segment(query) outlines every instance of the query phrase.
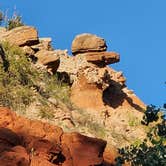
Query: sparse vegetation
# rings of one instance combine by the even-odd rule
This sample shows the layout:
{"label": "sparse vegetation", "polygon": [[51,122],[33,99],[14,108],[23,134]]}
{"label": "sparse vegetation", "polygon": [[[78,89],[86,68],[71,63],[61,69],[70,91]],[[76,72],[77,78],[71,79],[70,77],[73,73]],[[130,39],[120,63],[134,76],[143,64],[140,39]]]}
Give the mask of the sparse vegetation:
{"label": "sparse vegetation", "polygon": [[84,133],[85,134],[89,133],[96,137],[100,138],[105,139],[107,134],[106,134],[107,132],[104,125],[102,123],[96,122],[93,118],[95,117],[93,117],[84,110],[78,109],[76,110],[74,111],[76,111],[80,114],[80,118],[79,119],[75,119],[75,123],[77,124],[77,129],[78,127],[79,131]]}
{"label": "sparse vegetation", "polygon": [[129,120],[128,122],[130,127],[132,127],[140,125],[140,122],[138,118],[136,117],[131,113],[128,115],[129,117],[128,116]]}
{"label": "sparse vegetation", "polygon": [[33,99],[34,93],[32,89],[34,83],[33,79],[36,77],[33,69],[30,63],[20,48],[16,46],[11,46],[9,43],[5,42],[2,45],[5,52],[6,59],[7,61],[9,66],[7,71],[4,70],[4,67],[1,62],[0,71],[0,88],[1,86],[0,95],[0,105],[6,106],[11,108],[15,110],[20,110],[26,107]]}
{"label": "sparse vegetation", "polygon": [[24,24],[22,20],[22,17],[15,11],[14,11],[12,16],[8,18],[6,13],[5,15],[4,12],[0,11],[0,25],[4,25],[8,31],[9,30],[10,30],[17,27],[25,25]]}
{"label": "sparse vegetation", "polygon": [[47,108],[49,107],[47,106],[48,107],[45,106],[43,107],[41,107],[39,112],[39,116],[42,118],[51,120],[52,119],[54,118],[54,114],[52,110]]}
{"label": "sparse vegetation", "polygon": [[13,16],[11,16],[13,17],[7,20],[7,25],[6,26],[7,30],[10,30],[17,27],[23,26],[24,24],[22,21],[22,17],[21,16],[16,14],[15,12]]}
{"label": "sparse vegetation", "polygon": [[[4,71],[4,67],[3,63],[0,63],[0,104],[2,106],[6,106],[18,112],[19,112],[23,113],[29,105],[33,102],[40,102],[41,106],[41,113],[44,118],[43,105],[46,110],[48,109],[49,111],[49,105],[47,99],[50,97],[55,98],[60,101],[66,103],[67,105],[71,105],[70,102],[69,96],[70,92],[69,87],[68,85],[58,81],[56,75],[49,75],[46,70],[40,70],[35,68],[31,61],[24,53],[21,48],[11,45],[6,42],[2,42],[2,46],[4,50],[6,58],[6,60],[8,63],[8,69]],[[48,115],[50,119],[50,117],[52,116]]]}

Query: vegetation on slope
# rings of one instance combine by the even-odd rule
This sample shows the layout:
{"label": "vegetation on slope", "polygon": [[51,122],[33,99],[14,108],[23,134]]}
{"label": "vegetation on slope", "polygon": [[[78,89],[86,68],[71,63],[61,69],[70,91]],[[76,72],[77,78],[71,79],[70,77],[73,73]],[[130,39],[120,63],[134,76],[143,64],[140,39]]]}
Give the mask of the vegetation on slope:
{"label": "vegetation on slope", "polygon": [[4,50],[6,58],[5,63],[0,63],[0,106],[6,106],[18,112],[24,112],[29,105],[33,102],[40,102],[42,108],[48,109],[49,105],[47,99],[50,98],[54,98],[61,102],[66,103],[66,105],[70,106],[70,102],[69,95],[70,91],[68,85],[64,84],[58,80],[56,75],[52,75],[48,74],[46,70],[41,69],[37,69],[28,57],[26,57],[22,49],[16,46],[11,45],[6,42],[2,42],[2,46]]}

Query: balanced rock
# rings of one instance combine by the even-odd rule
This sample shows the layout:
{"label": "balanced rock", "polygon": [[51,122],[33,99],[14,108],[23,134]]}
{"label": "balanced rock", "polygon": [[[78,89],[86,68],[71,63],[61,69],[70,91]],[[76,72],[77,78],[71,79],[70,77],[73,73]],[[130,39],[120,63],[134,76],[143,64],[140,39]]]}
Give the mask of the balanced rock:
{"label": "balanced rock", "polygon": [[83,34],[77,35],[73,41],[72,44],[72,49],[71,47],[73,55],[75,55],[79,53],[92,52],[97,52],[106,51],[107,47],[106,43],[104,39],[92,34],[85,33]]}
{"label": "balanced rock", "polygon": [[20,46],[30,45],[37,44],[39,42],[38,38],[38,34],[37,30],[33,27],[29,26],[20,26],[22,27],[17,27],[11,30],[7,31],[3,33],[0,33],[0,41],[7,41],[11,43],[12,44],[14,44]]}

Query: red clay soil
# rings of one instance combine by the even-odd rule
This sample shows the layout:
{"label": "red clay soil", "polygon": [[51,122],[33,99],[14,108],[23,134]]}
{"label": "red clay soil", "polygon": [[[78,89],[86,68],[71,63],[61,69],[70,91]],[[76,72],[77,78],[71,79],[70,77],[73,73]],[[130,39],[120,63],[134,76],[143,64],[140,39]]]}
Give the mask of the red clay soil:
{"label": "red clay soil", "polygon": [[[18,116],[13,112],[6,108],[1,107],[0,110],[0,166],[91,166],[104,165],[103,153],[106,145],[106,141],[100,139],[87,137],[82,135],[78,133],[64,133],[60,127],[54,126],[38,121],[34,121]],[[107,163],[108,166],[112,164]]]}

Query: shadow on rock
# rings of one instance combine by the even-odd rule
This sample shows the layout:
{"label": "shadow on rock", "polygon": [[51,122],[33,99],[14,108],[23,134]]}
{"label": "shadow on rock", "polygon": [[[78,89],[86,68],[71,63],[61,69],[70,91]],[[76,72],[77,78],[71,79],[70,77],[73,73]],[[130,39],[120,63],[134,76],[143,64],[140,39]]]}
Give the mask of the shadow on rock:
{"label": "shadow on rock", "polygon": [[132,98],[127,95],[122,89],[124,88],[121,84],[112,80],[110,86],[104,90],[103,95],[103,102],[107,105],[108,105],[113,108],[115,109],[119,107],[120,106],[122,106],[125,101],[127,101],[129,105],[139,111],[142,111],[142,107],[141,107],[135,103],[134,103]]}

